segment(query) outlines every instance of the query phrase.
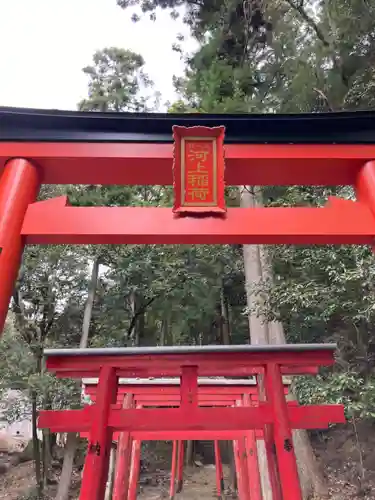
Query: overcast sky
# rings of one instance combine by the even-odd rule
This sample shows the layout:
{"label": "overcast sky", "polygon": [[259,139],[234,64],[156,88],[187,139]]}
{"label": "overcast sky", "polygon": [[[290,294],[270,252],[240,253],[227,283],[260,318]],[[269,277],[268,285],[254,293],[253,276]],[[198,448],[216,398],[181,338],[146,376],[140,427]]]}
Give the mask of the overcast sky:
{"label": "overcast sky", "polygon": [[[86,96],[87,80],[81,69],[91,63],[93,53],[97,50],[106,47],[114,46],[132,50],[142,55],[146,63],[146,71],[155,83],[155,89],[162,92],[163,101],[175,99],[172,83],[172,76],[182,74],[183,64],[178,54],[170,50],[178,32],[188,33],[181,22],[172,20],[167,12],[159,12],[155,23],[147,19],[135,24],[130,21],[132,10],[124,11],[116,5],[116,0],[0,0],[0,18],[1,22],[0,37],[0,106],[12,106],[54,109],[76,109],[77,103]],[[188,50],[193,46],[190,40]]]}

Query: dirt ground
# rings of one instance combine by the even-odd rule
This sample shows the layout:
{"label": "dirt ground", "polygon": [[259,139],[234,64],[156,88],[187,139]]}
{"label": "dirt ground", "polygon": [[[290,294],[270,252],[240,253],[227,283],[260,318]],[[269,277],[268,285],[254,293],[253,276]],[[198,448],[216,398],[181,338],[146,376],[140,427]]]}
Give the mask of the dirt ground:
{"label": "dirt ground", "polygon": [[[183,491],[175,496],[176,499],[187,500],[211,500],[216,497],[215,482],[215,468],[208,466],[200,468],[187,469],[184,474],[184,480]],[[0,477],[0,500],[19,500],[29,491],[33,484],[34,478],[33,465],[30,463],[18,465],[10,472]],[[166,470],[162,475],[162,481],[157,480],[161,478],[161,474],[153,474],[154,484],[146,485],[141,484],[139,493],[137,498],[141,500],[159,500],[165,498],[169,498],[169,474]],[[52,499],[53,492],[49,491]],[[75,494],[72,498],[78,498]]]}
{"label": "dirt ground", "polygon": [[[175,496],[176,499],[187,500],[212,500],[213,498],[217,498],[215,486],[215,468],[212,466],[207,466],[199,468],[189,469],[184,471],[184,478],[183,491]],[[168,481],[164,481],[163,484],[157,487],[153,486],[141,486],[138,498],[142,500],[158,500],[162,498],[169,498],[169,476]],[[225,468],[224,475],[226,476],[227,471]]]}
{"label": "dirt ground", "polygon": [[29,490],[34,480],[34,475],[33,464],[29,462],[27,463],[21,464],[13,468],[7,473],[0,477],[0,500],[17,500]]}
{"label": "dirt ground", "polygon": [[[351,424],[336,427],[328,432],[314,434],[312,441],[316,454],[321,463],[328,482],[330,493],[330,500],[375,500],[375,429],[374,425],[364,423],[356,427]],[[170,463],[170,448],[162,450],[161,456],[155,456],[153,451],[153,459],[149,462],[141,476],[138,499],[143,500],[157,500],[169,497]],[[214,466],[208,463],[199,467],[187,468],[184,472],[184,485],[182,493],[176,495],[176,499],[187,500],[207,500],[216,498]],[[32,498],[26,496],[34,484],[33,464],[29,462],[14,467],[7,473],[0,475],[0,500],[28,500]],[[76,470],[75,477],[76,490],[72,493],[72,500],[78,500],[79,482],[79,474]],[[48,498],[53,499],[56,489],[56,485],[48,491]],[[224,468],[225,479],[228,479],[228,468]],[[233,498],[232,493],[228,492],[227,498]]]}
{"label": "dirt ground", "polygon": [[365,422],[355,425],[351,423],[336,426],[332,429],[323,433],[318,433],[312,441],[315,452],[322,464],[330,489],[330,500],[375,500],[375,425]]}

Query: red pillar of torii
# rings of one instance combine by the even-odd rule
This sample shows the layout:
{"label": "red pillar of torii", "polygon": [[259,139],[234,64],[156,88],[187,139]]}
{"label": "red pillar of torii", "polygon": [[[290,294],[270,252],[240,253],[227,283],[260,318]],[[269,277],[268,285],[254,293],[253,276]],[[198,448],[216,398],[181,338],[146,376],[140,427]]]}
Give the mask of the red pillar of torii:
{"label": "red pillar of torii", "polygon": [[22,226],[25,214],[30,205],[35,201],[39,187],[40,181],[39,174],[36,167],[28,160],[20,158],[15,158],[8,161],[5,166],[0,179],[0,331],[2,331],[8,311],[9,301],[14,289],[14,283],[17,277],[24,244],[24,239],[21,234]]}
{"label": "red pillar of torii", "polygon": [[[364,244],[373,246],[375,233],[375,113],[331,113],[327,115],[266,116],[246,115],[146,115],[56,112],[0,108],[0,329],[2,331],[24,244]],[[263,370],[264,388],[270,398],[258,407],[220,408],[199,408],[194,423],[207,425],[207,416],[213,412],[219,419],[212,423],[213,439],[229,434],[248,431],[250,427],[263,429],[272,485],[278,498],[301,499],[290,430],[318,417],[314,409],[290,408],[282,397],[280,367],[285,371],[294,371],[293,360],[272,363],[262,358],[257,361]],[[116,398],[118,368],[109,362],[100,370],[98,398],[94,408],[79,414],[80,431],[90,429],[90,442],[81,496],[88,500],[102,500],[104,478],[108,465],[108,444],[112,431],[121,431],[125,440],[119,447],[126,447],[131,431],[135,437],[142,421],[152,435],[154,425],[146,416],[146,409],[111,410]],[[173,185],[175,193],[174,208],[138,207],[70,207],[66,197],[35,202],[40,184]],[[229,208],[225,206],[224,187],[232,185],[325,185],[353,185],[357,194],[357,202],[331,197],[325,207]],[[184,430],[176,439],[188,438],[189,428],[183,409],[188,403],[184,400],[175,415],[182,420],[168,419],[168,435]],[[249,375],[249,366],[236,364],[224,371],[226,376]],[[196,378],[185,376],[183,394],[194,395]],[[215,362],[208,366],[202,359],[203,375],[215,372]],[[81,376],[80,367],[73,364],[73,371],[66,370],[65,375]],[[165,409],[154,410],[156,421],[163,418]],[[56,413],[52,423],[67,421]],[[273,451],[275,445],[280,460],[276,464]],[[181,375],[173,365],[171,376]]]}

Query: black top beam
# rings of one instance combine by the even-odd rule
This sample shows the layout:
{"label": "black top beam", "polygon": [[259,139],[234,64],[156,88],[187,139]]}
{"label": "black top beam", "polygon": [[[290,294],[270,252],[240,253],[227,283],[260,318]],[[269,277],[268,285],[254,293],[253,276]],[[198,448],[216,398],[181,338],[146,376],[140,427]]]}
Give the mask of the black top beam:
{"label": "black top beam", "polygon": [[45,357],[62,356],[132,356],[162,354],[187,354],[226,353],[259,353],[282,352],[290,353],[294,352],[298,353],[310,351],[335,351],[337,344],[293,344],[271,345],[234,345],[230,346],[216,345],[194,346],[178,346],[156,347],[117,348],[94,348],[72,349],[48,349],[44,350]]}
{"label": "black top beam", "polygon": [[[118,381],[119,386],[123,385],[138,386],[144,387],[145,386],[180,386],[180,377],[168,378],[126,378],[120,377]],[[198,386],[253,386],[257,384],[255,377],[244,379],[217,377],[210,378],[206,377],[198,377]],[[93,385],[97,385],[99,380],[98,378],[83,378],[82,383],[86,386]],[[285,379],[284,384],[288,383]]]}
{"label": "black top beam", "polygon": [[89,142],[141,142],[168,143],[172,142],[172,125],[190,126],[201,125],[210,127],[222,125],[226,126],[226,142],[230,143],[321,144],[348,143],[346,144],[375,144],[375,112],[370,111],[358,112],[346,112],[323,114],[305,114],[291,115],[271,114],[257,115],[253,114],[227,115],[197,114],[151,114],[80,112],[10,108],[0,107],[0,141]]}

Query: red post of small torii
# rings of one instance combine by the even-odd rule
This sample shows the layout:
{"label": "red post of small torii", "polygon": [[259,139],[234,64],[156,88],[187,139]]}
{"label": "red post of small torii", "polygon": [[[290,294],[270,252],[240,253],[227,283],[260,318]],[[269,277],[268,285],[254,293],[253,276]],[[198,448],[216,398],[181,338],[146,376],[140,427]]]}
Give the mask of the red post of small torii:
{"label": "red post of small torii", "polygon": [[[262,498],[261,480],[260,475],[258,460],[257,444],[256,439],[255,430],[249,430],[246,434],[245,439],[245,443],[247,458],[248,474],[249,484],[251,495],[251,500],[261,500]],[[244,406],[250,407],[251,405],[250,395],[246,393],[243,395],[242,402]],[[263,436],[264,438],[264,431]]]}
{"label": "red post of small torii", "polygon": [[[129,478],[129,485],[128,500],[136,500],[139,475],[140,471],[141,447],[141,439],[135,439],[132,444],[131,457],[131,462]],[[137,405],[138,409],[142,407],[141,405]]]}
{"label": "red post of small torii", "polygon": [[107,481],[109,462],[109,458],[112,440],[112,432],[108,424],[108,419],[111,409],[111,404],[116,403],[117,385],[117,379],[115,367],[105,366],[100,369],[99,375],[98,392],[96,405],[93,407],[94,417],[90,430],[90,434],[88,448],[85,463],[80,496],[80,500],[103,500]]}
{"label": "red post of small torii", "polygon": [[170,500],[173,500],[175,496],[176,490],[176,474],[177,466],[178,448],[178,444],[177,440],[173,440],[172,445],[171,469],[170,490],[169,496]]}
{"label": "red post of small torii", "polygon": [[219,441],[215,439],[214,444],[215,465],[216,481],[216,486],[217,496],[219,500],[222,498],[224,487],[224,483],[223,470],[220,450]]}
{"label": "red post of small torii", "polygon": [[[128,490],[129,472],[131,457],[131,446],[132,440],[129,432],[123,432],[119,434],[118,443],[118,447],[117,451],[114,484],[112,498],[112,500],[122,500],[126,497]],[[133,395],[130,393],[126,393],[122,406],[124,408],[131,408],[133,403]]]}
{"label": "red post of small torii", "polygon": [[177,471],[177,487],[176,492],[179,493],[182,491],[183,487],[183,479],[184,457],[184,441],[179,439],[178,444],[178,450]]}

